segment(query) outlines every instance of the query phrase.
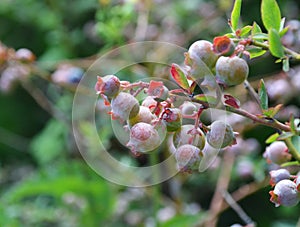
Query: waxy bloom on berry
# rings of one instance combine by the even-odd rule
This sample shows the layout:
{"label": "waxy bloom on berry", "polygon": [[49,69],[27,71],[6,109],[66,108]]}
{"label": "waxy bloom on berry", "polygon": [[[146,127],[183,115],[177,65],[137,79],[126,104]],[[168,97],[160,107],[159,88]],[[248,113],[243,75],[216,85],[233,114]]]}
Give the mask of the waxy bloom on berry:
{"label": "waxy bloom on berry", "polygon": [[155,115],[151,113],[150,109],[144,106],[140,106],[139,111],[139,113],[134,117],[128,120],[128,125],[131,127],[135,124],[139,122],[142,122],[150,124],[156,117]]}
{"label": "waxy bloom on berry", "polygon": [[175,147],[178,147],[185,144],[189,144],[193,145],[197,147],[201,150],[204,148],[205,142],[205,138],[204,134],[201,130],[200,128],[195,128],[195,126],[193,125],[187,124],[189,125],[185,125],[181,126],[181,129],[175,132],[173,136],[173,142]]}
{"label": "waxy bloom on berry", "polygon": [[111,114],[113,119],[119,119],[123,121],[135,117],[139,112],[139,104],[136,98],[130,94],[129,93],[121,92],[116,96],[116,97],[112,99],[111,104]]}
{"label": "waxy bloom on berry", "polygon": [[97,82],[95,86],[95,91],[96,89],[97,94],[102,94],[108,97],[108,98],[112,98],[116,96],[118,93],[120,89],[120,81],[116,76],[112,75],[106,75],[108,76],[100,77],[98,75],[97,80]]}
{"label": "waxy bloom on berry", "polygon": [[159,101],[163,101],[167,99],[169,95],[169,91],[168,88],[163,85],[163,82],[159,81],[150,80],[149,87],[147,91],[148,95],[153,97],[155,99]]}
{"label": "waxy bloom on berry", "polygon": [[[194,66],[198,65],[197,63],[199,63],[199,60],[202,61],[210,68],[214,67],[215,64],[218,57],[217,56],[213,51],[212,47],[212,43],[208,41],[204,40],[200,40],[195,42],[189,47],[188,52],[189,61],[191,61],[195,64]],[[199,65],[200,67],[201,65],[201,64]]]}
{"label": "waxy bloom on berry", "polygon": [[292,157],[290,153],[288,153],[288,149],[285,143],[281,141],[274,141],[270,146],[266,147],[266,149],[263,155],[263,157],[267,159],[268,162],[272,162],[279,165],[288,161],[291,160]]}
{"label": "waxy bloom on berry", "polygon": [[216,67],[216,78],[218,82],[218,83],[222,84],[226,86],[233,86],[238,85],[242,83],[247,79],[249,72],[249,68],[247,62],[243,59],[236,56],[232,57],[226,57],[222,56],[217,60]]}
{"label": "waxy bloom on berry", "polygon": [[176,153],[175,151],[175,156],[177,163],[178,169],[183,172],[190,172],[193,170],[199,169],[198,168],[199,164],[203,155],[202,151],[197,147],[189,144],[185,144],[177,148]]}
{"label": "waxy bloom on berry", "polygon": [[142,122],[135,124],[130,130],[130,139],[127,145],[136,156],[139,153],[146,153],[152,151],[160,145],[163,139],[164,138],[161,138],[158,132],[152,125]]}
{"label": "waxy bloom on berry", "polygon": [[288,170],[284,169],[277,169],[279,170],[274,170],[270,171],[270,174],[269,172],[271,178],[270,181],[270,185],[272,186],[276,185],[279,181],[286,179],[289,179],[290,178],[290,174]]}
{"label": "waxy bloom on berry", "polygon": [[274,203],[276,207],[281,206],[279,205],[285,206],[289,206],[289,207],[297,205],[299,201],[300,197],[299,191],[297,191],[296,185],[293,181],[285,179],[280,181],[275,185],[275,186],[274,190],[269,192],[269,193],[271,196],[270,201]]}
{"label": "waxy bloom on berry", "polygon": [[227,146],[231,145],[234,143],[235,139],[234,133],[232,128],[231,125],[227,124],[224,122],[220,120],[217,120],[212,123],[210,127],[210,131],[207,134],[207,142],[213,147],[217,149],[226,147]]}

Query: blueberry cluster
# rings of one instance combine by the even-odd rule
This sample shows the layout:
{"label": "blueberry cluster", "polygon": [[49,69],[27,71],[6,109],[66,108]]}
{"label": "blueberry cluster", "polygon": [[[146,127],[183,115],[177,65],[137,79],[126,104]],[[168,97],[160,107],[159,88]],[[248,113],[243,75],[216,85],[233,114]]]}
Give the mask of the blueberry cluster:
{"label": "blueberry cluster", "polygon": [[[276,207],[281,206],[279,205],[286,206],[294,206],[298,204],[300,200],[300,171],[297,176],[292,176],[287,169],[279,169],[277,170],[270,171],[271,180],[270,181],[271,186],[275,186],[273,190],[268,193],[271,195],[270,201],[274,203]],[[293,179],[295,180],[290,180]]]}

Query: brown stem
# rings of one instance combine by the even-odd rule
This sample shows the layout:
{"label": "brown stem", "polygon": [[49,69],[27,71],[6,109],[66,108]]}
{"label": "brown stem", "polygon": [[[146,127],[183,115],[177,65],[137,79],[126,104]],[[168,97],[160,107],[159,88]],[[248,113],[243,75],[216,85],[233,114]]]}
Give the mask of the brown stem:
{"label": "brown stem", "polygon": [[[288,48],[284,47],[284,51],[285,53],[290,55],[293,58],[297,60],[300,60],[300,54],[299,54],[296,52]],[[261,48],[269,50],[269,48],[270,48],[268,44],[259,42],[257,41],[253,40],[252,39],[251,44],[258,47],[263,47]]]}
{"label": "brown stem", "polygon": [[291,131],[290,127],[287,125],[281,123],[274,119],[265,118],[261,118],[242,109],[237,109],[229,106],[225,106],[226,110],[230,112],[235,113],[239,115],[243,116],[252,120],[256,123],[258,123],[264,125],[284,131],[288,132]]}

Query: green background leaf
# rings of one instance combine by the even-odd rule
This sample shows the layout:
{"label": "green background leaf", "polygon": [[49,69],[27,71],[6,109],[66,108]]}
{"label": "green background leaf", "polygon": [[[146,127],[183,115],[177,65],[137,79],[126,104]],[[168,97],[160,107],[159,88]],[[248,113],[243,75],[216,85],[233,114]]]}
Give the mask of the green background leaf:
{"label": "green background leaf", "polygon": [[268,99],[267,92],[263,79],[261,79],[259,86],[259,93],[258,91],[260,101],[260,105],[263,110],[267,110],[268,108]]}
{"label": "green background leaf", "polygon": [[272,29],[273,28],[278,31],[280,30],[281,18],[280,8],[275,0],[262,0],[261,7],[261,16],[263,23],[265,27],[268,31]]}
{"label": "green background leaf", "polygon": [[234,6],[232,11],[231,18],[231,25],[233,30],[235,31],[237,29],[240,16],[240,15],[242,0],[235,0]]}
{"label": "green background leaf", "polygon": [[270,51],[273,56],[280,58],[284,57],[284,52],[283,48],[278,31],[276,31],[273,27],[269,32],[269,47]]}

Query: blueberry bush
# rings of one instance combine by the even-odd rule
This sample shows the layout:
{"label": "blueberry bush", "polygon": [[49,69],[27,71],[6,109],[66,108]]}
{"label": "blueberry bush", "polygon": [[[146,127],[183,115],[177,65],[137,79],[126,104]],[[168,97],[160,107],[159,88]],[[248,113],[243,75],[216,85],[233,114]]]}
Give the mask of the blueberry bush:
{"label": "blueberry bush", "polygon": [[[300,22],[297,17],[300,9],[296,1],[284,2],[273,0],[249,1],[175,1],[171,3],[163,1],[68,1],[28,1],[13,4],[9,1],[0,2],[0,16],[8,20],[0,23],[5,32],[0,32],[0,102],[2,106],[0,128],[0,202],[0,226],[9,226],[192,226],[300,226],[300,110],[299,106],[300,76]],[[157,62],[137,62],[122,68],[108,62],[99,66],[102,73],[107,68],[116,69],[114,74],[99,74],[91,65],[108,52],[126,44],[130,45],[142,41],[166,41],[187,47],[170,65]],[[147,170],[152,183],[142,187],[128,183],[132,188],[104,176],[115,171],[128,182],[135,177],[107,160],[101,163],[97,161],[104,151],[123,165],[139,169],[158,166],[168,160],[165,166]],[[92,102],[95,128],[86,121],[78,122],[76,117],[85,115],[89,110],[85,103]],[[143,55],[151,55],[156,51],[162,59],[170,57],[164,50],[150,50],[137,49]],[[74,107],[81,92],[89,98],[80,106]],[[25,35],[19,39],[10,33],[12,24],[16,27],[15,32]],[[103,165],[106,172],[103,177],[94,165]],[[77,127],[84,137],[78,136]],[[252,18],[258,10],[260,16]],[[124,53],[134,58],[134,53]],[[88,159],[86,154],[91,154],[92,159]],[[100,138],[101,150],[97,145]],[[163,178],[170,173],[171,177]]]}

